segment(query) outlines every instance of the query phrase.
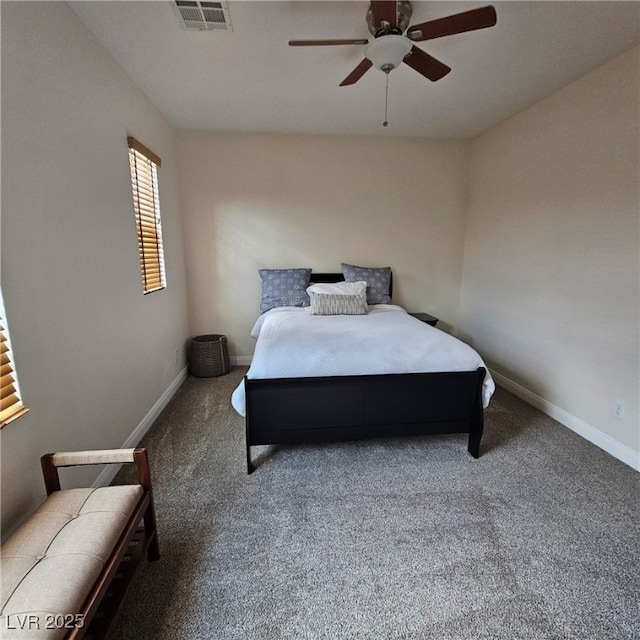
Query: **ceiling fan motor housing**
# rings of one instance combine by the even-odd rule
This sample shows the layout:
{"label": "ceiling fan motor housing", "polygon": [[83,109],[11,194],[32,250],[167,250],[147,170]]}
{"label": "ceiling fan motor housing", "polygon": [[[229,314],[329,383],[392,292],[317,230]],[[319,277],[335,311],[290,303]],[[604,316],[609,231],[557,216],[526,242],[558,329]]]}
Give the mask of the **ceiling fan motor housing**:
{"label": "ceiling fan motor housing", "polygon": [[371,34],[377,37],[384,34],[392,34],[401,35],[408,28],[412,13],[412,8],[409,0],[398,0],[396,3],[396,24],[392,25],[384,22],[377,22],[374,13],[372,5],[369,7],[366,18],[368,28]]}

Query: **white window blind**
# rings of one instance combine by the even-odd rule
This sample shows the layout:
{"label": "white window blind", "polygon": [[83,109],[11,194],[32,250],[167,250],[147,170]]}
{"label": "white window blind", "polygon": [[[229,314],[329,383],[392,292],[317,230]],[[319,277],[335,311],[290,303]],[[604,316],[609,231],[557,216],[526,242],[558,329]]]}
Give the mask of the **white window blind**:
{"label": "white window blind", "polygon": [[0,293],[0,428],[19,417],[29,410],[22,404],[16,375],[14,369],[13,359],[2,298]]}
{"label": "white window blind", "polygon": [[145,294],[165,288],[166,280],[161,225],[157,170],[161,165],[161,159],[133,137],[128,137],[129,154],[133,199],[138,241],[138,246],[143,288]]}

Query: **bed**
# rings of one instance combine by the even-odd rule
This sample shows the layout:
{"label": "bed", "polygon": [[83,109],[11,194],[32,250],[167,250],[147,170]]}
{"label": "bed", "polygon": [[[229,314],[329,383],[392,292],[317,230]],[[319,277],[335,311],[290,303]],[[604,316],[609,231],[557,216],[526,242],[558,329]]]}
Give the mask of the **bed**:
{"label": "bed", "polygon": [[[251,333],[257,341],[250,369],[232,394],[232,405],[245,419],[247,473],[255,471],[251,456],[251,446],[345,441],[363,439],[457,433],[468,433],[468,453],[478,459],[483,428],[483,411],[496,387],[482,359],[472,348],[446,333],[413,317],[400,307],[391,303],[369,306],[367,314],[358,316],[316,316],[300,306],[283,306],[262,312]],[[329,283],[344,281],[343,273],[313,273],[311,281]]]}

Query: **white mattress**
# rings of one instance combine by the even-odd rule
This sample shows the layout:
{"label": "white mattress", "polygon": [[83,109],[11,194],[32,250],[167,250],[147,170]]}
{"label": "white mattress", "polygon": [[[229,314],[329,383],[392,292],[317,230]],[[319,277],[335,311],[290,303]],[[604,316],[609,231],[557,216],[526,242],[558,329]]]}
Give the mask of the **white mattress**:
{"label": "white mattress", "polygon": [[[349,375],[460,371],[473,371],[486,365],[474,349],[454,337],[411,316],[401,306],[388,304],[371,306],[367,315],[353,316],[319,316],[310,314],[307,308],[291,307],[280,307],[261,314],[250,333],[257,341],[247,377],[252,378],[313,377]],[[232,406],[241,415],[245,416],[245,393],[243,380],[232,394]],[[487,406],[496,387],[488,369],[482,388],[483,407]]]}

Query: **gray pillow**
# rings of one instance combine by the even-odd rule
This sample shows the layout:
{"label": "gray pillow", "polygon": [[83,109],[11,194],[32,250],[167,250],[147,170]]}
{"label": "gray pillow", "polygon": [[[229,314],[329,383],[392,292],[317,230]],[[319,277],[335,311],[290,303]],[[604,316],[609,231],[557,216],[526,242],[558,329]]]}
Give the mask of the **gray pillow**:
{"label": "gray pillow", "polygon": [[258,271],[262,281],[262,295],[260,307],[260,312],[263,313],[274,308],[284,306],[291,306],[304,307],[309,306],[310,302],[306,289],[309,285],[311,269],[298,268],[296,269],[262,269]]}
{"label": "gray pillow", "polygon": [[346,282],[367,281],[367,303],[371,305],[376,304],[386,304],[391,302],[390,290],[391,268],[387,267],[376,268],[362,267],[342,263],[342,272]]}

